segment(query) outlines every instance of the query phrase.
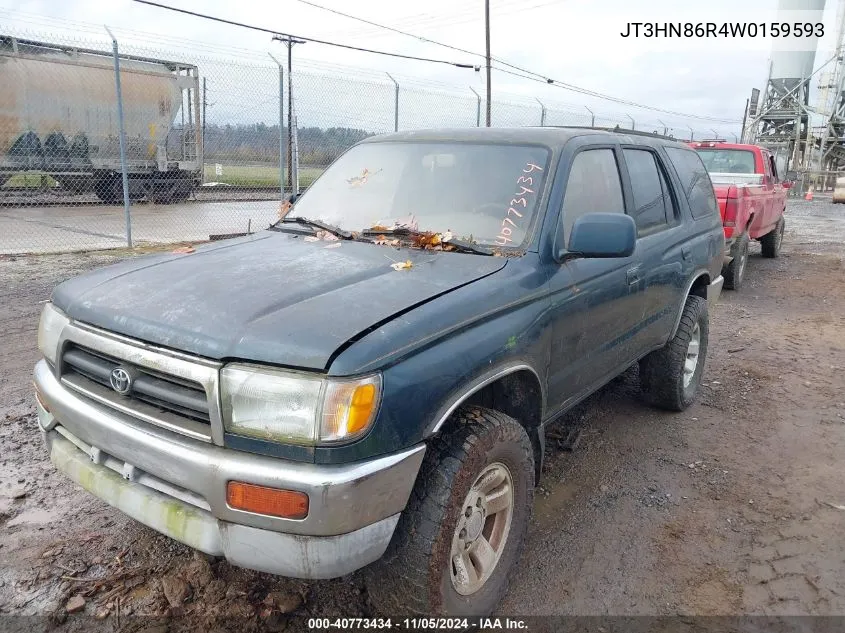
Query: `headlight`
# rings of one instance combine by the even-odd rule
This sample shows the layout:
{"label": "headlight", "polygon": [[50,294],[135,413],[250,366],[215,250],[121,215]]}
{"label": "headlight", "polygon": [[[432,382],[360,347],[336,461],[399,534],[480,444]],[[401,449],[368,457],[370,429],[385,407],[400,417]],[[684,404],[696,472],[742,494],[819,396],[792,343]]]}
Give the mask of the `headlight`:
{"label": "headlight", "polygon": [[38,347],[44,357],[54,365],[56,364],[60,335],[65,325],[69,324],[69,319],[59,310],[50,303],[46,303],[42,311],[39,325],[38,336]]}
{"label": "headlight", "polygon": [[222,368],[220,384],[225,429],[232,433],[271,441],[305,445],[331,444],[351,441],[365,434],[374,420],[380,397],[381,381],[378,375],[352,380],[322,378],[288,371],[242,365],[230,365]]}

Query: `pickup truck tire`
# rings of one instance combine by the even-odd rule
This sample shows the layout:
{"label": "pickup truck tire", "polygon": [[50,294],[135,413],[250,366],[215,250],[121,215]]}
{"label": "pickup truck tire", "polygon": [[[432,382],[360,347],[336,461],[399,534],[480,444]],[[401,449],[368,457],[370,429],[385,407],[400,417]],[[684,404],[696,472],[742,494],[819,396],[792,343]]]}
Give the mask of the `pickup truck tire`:
{"label": "pickup truck tire", "polygon": [[641,389],[647,402],[662,409],[681,411],[687,408],[694,400],[700,385],[706,359],[709,334],[709,322],[706,299],[692,295],[687,298],[676,334],[664,347],[649,354],[640,361],[639,366]]}
{"label": "pickup truck tire", "polygon": [[768,258],[775,258],[779,255],[785,228],[785,220],[782,216],[774,229],[760,239],[762,256]]}
{"label": "pickup truck tire", "polygon": [[743,233],[737,241],[732,250],[733,260],[724,268],[722,273],[725,280],[724,287],[728,289],[738,290],[742,283],[747,266],[749,254],[749,238],[747,233]]}
{"label": "pickup truck tire", "polygon": [[457,412],[452,428],[431,441],[406,509],[402,514],[385,555],[368,569],[367,583],[370,597],[378,613],[407,615],[482,616],[492,612],[506,592],[511,570],[520,557],[532,505],[534,484],[534,460],[531,442],[524,428],[513,418],[492,409],[472,407]]}

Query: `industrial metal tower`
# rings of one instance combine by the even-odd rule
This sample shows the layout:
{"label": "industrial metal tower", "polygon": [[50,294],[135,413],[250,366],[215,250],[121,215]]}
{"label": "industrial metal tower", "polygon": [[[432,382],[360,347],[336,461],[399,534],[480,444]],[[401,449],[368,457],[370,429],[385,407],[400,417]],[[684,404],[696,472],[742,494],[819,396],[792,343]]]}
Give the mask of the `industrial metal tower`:
{"label": "industrial metal tower", "polygon": [[[805,168],[809,148],[812,142],[810,122],[809,88],[815,62],[816,50],[814,45],[812,50],[796,51],[773,50],[766,89],[763,94],[763,104],[758,108],[756,103],[749,104],[749,109],[754,112],[746,133],[746,139],[770,148],[776,155],[781,170]],[[825,0],[779,0],[778,11],[824,11]]]}
{"label": "industrial metal tower", "polygon": [[820,79],[820,94],[816,109],[825,118],[817,160],[815,161],[815,168],[821,171],[837,171],[845,167],[845,65],[845,16],[845,0],[839,0],[837,15],[836,59],[833,69]]}

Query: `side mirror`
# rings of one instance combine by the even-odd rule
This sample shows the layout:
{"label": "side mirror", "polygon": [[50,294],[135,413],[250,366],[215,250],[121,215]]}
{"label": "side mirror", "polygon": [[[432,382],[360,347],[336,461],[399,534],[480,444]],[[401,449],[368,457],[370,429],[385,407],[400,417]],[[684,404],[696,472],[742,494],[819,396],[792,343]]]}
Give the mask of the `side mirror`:
{"label": "side mirror", "polygon": [[793,187],[793,182],[789,180],[786,180],[781,183],[784,189],[789,189]]}
{"label": "side mirror", "polygon": [[596,212],[583,215],[574,222],[570,234],[567,250],[560,249],[559,255],[561,259],[567,255],[585,258],[620,258],[630,256],[635,251],[637,230],[633,218],[623,213],[600,213]]}
{"label": "side mirror", "polygon": [[301,193],[289,193],[291,194],[286,194],[285,199],[285,201],[293,205],[296,201],[301,195]]}

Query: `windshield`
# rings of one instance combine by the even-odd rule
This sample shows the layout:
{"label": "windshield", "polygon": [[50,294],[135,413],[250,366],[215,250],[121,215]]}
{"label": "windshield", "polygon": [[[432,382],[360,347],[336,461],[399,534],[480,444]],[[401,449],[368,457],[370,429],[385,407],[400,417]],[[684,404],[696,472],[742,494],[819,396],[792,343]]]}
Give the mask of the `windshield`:
{"label": "windshield", "polygon": [[324,222],[348,231],[407,229],[426,232],[451,233],[456,239],[488,246],[518,247],[526,240],[534,221],[548,166],[549,151],[546,147],[463,143],[384,142],[359,144],[339,158],[298,200],[289,215]]}
{"label": "windshield", "polygon": [[707,149],[701,148],[697,150],[703,161],[709,173],[727,173],[754,174],[756,173],[754,152],[746,150],[722,149]]}

